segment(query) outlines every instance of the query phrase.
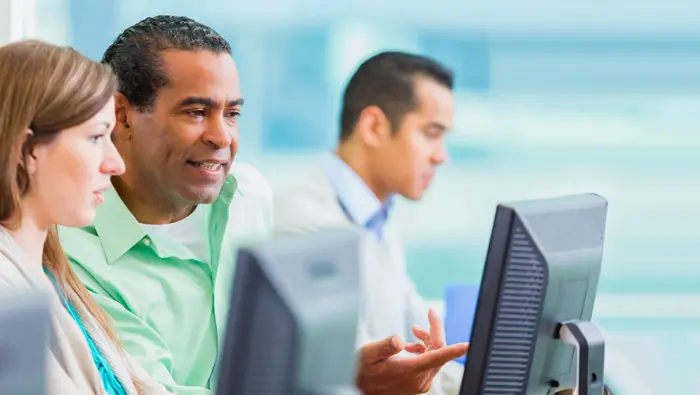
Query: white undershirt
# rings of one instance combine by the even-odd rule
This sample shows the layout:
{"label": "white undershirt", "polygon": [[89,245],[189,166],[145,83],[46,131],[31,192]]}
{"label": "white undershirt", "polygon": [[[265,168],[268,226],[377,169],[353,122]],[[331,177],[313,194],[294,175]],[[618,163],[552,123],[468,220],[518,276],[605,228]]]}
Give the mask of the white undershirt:
{"label": "white undershirt", "polygon": [[205,263],[210,264],[210,259],[208,235],[206,227],[206,222],[205,211],[198,206],[188,217],[170,224],[160,225],[141,224],[144,231],[150,235],[155,235],[159,237],[167,238],[172,241],[181,245],[191,251],[197,259]]}

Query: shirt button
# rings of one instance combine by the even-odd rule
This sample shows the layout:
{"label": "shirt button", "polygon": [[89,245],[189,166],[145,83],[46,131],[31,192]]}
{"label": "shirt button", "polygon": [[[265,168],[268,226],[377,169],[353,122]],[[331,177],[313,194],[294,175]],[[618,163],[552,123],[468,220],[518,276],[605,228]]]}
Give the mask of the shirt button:
{"label": "shirt button", "polygon": [[151,240],[147,237],[143,239],[143,244],[147,246],[150,246],[151,242]]}

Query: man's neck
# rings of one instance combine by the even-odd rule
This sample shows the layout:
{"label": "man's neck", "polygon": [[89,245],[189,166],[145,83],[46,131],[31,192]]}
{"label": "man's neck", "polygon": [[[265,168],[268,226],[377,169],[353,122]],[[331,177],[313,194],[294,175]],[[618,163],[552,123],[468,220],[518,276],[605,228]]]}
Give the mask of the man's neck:
{"label": "man's neck", "polygon": [[385,189],[380,187],[381,183],[373,176],[374,171],[366,159],[361,147],[357,147],[350,143],[343,143],[336,149],[336,155],[355,171],[360,178],[381,202],[385,203],[391,194],[385,191]]}
{"label": "man's neck", "polygon": [[191,214],[197,206],[191,205],[179,205],[174,203],[166,197],[151,193],[136,193],[138,189],[133,187],[120,178],[114,177],[112,183],[118,195],[137,221],[143,224],[161,225],[173,223],[182,220]]}

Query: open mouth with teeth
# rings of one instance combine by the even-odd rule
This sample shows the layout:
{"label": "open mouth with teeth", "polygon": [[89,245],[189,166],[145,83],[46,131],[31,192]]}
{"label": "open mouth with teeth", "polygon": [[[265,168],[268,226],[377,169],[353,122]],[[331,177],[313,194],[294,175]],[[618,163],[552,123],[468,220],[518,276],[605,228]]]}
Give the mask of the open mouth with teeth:
{"label": "open mouth with teeth", "polygon": [[223,165],[218,163],[196,162],[198,161],[188,161],[187,163],[193,166],[205,169],[205,170],[212,171],[212,172],[217,171],[222,168]]}

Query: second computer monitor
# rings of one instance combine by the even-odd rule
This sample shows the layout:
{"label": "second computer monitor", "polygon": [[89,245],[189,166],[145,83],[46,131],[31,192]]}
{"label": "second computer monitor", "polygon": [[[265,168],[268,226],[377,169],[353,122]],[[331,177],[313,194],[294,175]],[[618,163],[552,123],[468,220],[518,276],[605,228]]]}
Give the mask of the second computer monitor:
{"label": "second computer monitor", "polygon": [[356,337],[359,314],[360,286],[359,251],[360,235],[353,230],[327,230],[303,235],[281,236],[270,242],[239,250],[225,342],[219,364],[217,395],[305,395],[356,394],[355,382],[357,362],[356,353]]}
{"label": "second computer monitor", "polygon": [[496,212],[473,325],[470,347],[460,395],[544,395],[575,387],[580,395],[603,395],[604,375],[604,342],[600,332],[591,321],[602,259],[607,210],[607,201],[598,195],[588,194],[499,205]]}

